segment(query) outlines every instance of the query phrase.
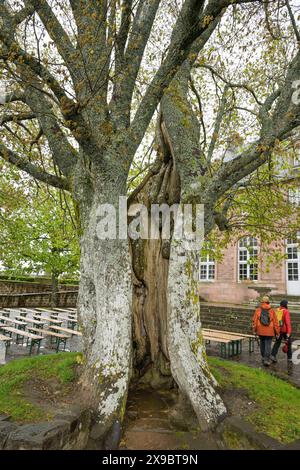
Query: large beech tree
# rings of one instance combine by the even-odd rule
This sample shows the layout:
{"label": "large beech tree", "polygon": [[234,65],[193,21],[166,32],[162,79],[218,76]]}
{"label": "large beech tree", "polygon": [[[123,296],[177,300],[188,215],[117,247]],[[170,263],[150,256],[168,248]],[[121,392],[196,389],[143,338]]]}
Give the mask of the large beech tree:
{"label": "large beech tree", "polygon": [[[1,72],[8,91],[2,101],[1,125],[5,131],[0,146],[0,157],[41,182],[71,192],[78,205],[81,225],[81,276],[78,306],[84,338],[84,363],[81,381],[86,403],[95,410],[94,438],[101,439],[112,429],[116,430],[123,417],[130,378],[142,378],[154,385],[176,383],[185,401],[191,404],[203,430],[213,427],[226,411],[221,399],[214,389],[215,381],[208,368],[202,336],[194,271],[198,252],[185,250],[183,245],[173,240],[101,240],[97,235],[99,205],[110,203],[119,211],[119,197],[127,195],[128,176],[147,134],[156,119],[155,160],[128,199],[128,205],[141,202],[149,207],[154,203],[204,204],[206,236],[216,227],[224,231],[228,225],[226,215],[232,204],[232,192],[244,178],[269,161],[274,150],[279,150],[299,124],[300,110],[297,93],[297,82],[300,71],[299,32],[297,28],[297,8],[287,1],[229,0],[186,0],[178,2],[163,0],[124,0],[6,1],[0,0],[0,48]],[[206,89],[205,72],[216,90],[208,120],[212,122],[209,131],[204,122],[205,102],[213,91]],[[244,128],[252,131],[252,137],[242,144],[233,135],[234,126],[244,121]],[[227,134],[234,150],[232,158],[216,158],[225,148],[220,136]],[[233,79],[228,59],[231,54],[239,58],[245,79],[237,73]],[[264,53],[253,67],[247,65],[256,42]],[[45,164],[36,150],[38,141],[47,157]],[[28,129],[28,120],[37,127],[35,137]],[[228,44],[241,46],[239,53],[229,48]],[[164,50],[157,61],[155,57],[161,46]],[[247,127],[250,115],[256,125]],[[146,73],[152,58],[154,66]],[[160,36],[165,26],[166,36]],[[252,45],[246,42],[252,35]],[[221,59],[221,49],[227,50]]]}

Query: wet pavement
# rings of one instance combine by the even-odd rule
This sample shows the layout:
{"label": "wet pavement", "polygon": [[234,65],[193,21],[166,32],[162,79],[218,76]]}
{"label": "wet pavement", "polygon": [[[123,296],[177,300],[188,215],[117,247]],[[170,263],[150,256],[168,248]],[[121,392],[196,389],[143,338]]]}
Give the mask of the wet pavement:
{"label": "wet pavement", "polygon": [[[246,364],[250,366],[260,368],[270,373],[276,374],[279,377],[283,379],[288,381],[297,387],[300,387],[300,364],[292,364],[291,370],[288,372],[288,367],[287,356],[282,350],[283,342],[279,350],[277,357],[278,362],[276,364],[272,364],[268,367],[262,365],[261,357],[258,344],[255,341],[255,346],[253,354],[248,352],[248,346],[247,341],[243,341],[243,353],[230,359],[230,360],[241,363]],[[211,344],[206,347],[208,355],[219,356],[219,349],[217,345]],[[300,348],[297,354],[300,360]]]}
{"label": "wet pavement", "polygon": [[177,430],[173,427],[170,421],[170,412],[175,403],[175,392],[168,390],[161,391],[145,389],[139,389],[130,391],[127,406],[126,420],[124,427],[125,431],[121,443],[120,449],[137,450],[215,450],[220,448],[218,443],[213,435],[209,433],[191,432],[185,432]]}

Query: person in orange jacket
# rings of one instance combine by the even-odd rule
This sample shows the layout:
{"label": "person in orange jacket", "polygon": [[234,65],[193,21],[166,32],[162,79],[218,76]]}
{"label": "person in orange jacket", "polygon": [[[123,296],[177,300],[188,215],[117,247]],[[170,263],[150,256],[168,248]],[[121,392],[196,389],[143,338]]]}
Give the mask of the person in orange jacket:
{"label": "person in orange jacket", "polygon": [[283,339],[287,342],[287,348],[288,346],[287,355],[288,361],[292,361],[292,344],[291,337],[292,329],[291,324],[290,313],[288,309],[288,300],[282,300],[279,306],[278,313],[276,311],[277,318],[280,318],[279,324],[280,328],[280,334],[275,343],[272,350],[271,354],[271,358],[272,362],[276,363],[277,361],[276,357],[280,346]]}
{"label": "person in orange jacket", "polygon": [[263,296],[261,304],[256,310],[253,317],[253,328],[254,334],[258,335],[260,339],[260,348],[262,359],[262,361],[265,366],[269,366],[271,363],[270,355],[271,357],[272,339],[280,335],[280,330],[278,320],[276,314],[270,305],[270,301],[268,296]]}

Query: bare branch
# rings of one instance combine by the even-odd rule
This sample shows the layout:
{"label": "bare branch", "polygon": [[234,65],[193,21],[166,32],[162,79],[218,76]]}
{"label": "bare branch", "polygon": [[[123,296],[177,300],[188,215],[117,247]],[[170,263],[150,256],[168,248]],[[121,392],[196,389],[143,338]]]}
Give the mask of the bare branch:
{"label": "bare branch", "polygon": [[290,5],[289,0],[287,0],[285,1],[288,11],[291,21],[294,32],[298,43],[300,46],[300,34],[298,29],[297,26],[293,12]]}
{"label": "bare branch", "polygon": [[227,94],[229,86],[225,85],[218,112],[217,113],[212,136],[208,150],[207,155],[207,160],[208,164],[210,164],[212,159],[213,153],[218,139],[221,126],[224,114],[225,114],[227,101]]}
{"label": "bare branch", "polygon": [[208,70],[214,75],[224,82],[225,84],[231,88],[238,88],[243,89],[251,93],[257,104],[261,106],[263,104],[257,97],[255,92],[254,91],[248,84],[244,83],[243,84],[239,83],[235,83],[230,81],[224,77],[213,68],[213,67],[206,64],[197,64],[196,67],[204,68]]}
{"label": "bare branch", "polygon": [[52,9],[49,5],[46,0],[25,0],[25,5],[28,9],[33,8],[36,10],[49,35],[54,42],[57,48],[59,53],[64,60],[73,78],[77,76],[78,80],[78,61],[76,61],[77,56],[77,52],[74,48],[67,34],[62,26],[58,20]]}

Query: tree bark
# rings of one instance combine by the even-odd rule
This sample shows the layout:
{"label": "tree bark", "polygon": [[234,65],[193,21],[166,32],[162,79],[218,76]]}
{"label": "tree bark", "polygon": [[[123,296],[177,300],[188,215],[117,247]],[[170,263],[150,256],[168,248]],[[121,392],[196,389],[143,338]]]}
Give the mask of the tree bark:
{"label": "tree bark", "polygon": [[52,291],[51,292],[51,307],[57,307],[58,305],[58,279],[56,274],[54,273],[52,273],[51,280]]}
{"label": "tree bark", "polygon": [[[111,204],[116,210],[116,220],[118,229],[119,209],[118,211],[119,196],[125,193],[126,183],[119,178],[108,180],[103,173],[99,178],[100,184],[94,181],[87,184],[79,179],[77,189],[78,198],[82,194],[89,194],[89,198],[81,199],[81,219],[82,225],[81,248],[81,278],[79,290],[78,310],[84,341],[84,362],[81,380],[84,402],[94,410],[94,424],[92,432],[93,439],[99,443],[112,432],[119,436],[121,423],[124,415],[131,367],[131,283],[130,258],[127,239],[123,240],[117,238],[104,240],[99,237],[98,225],[101,220],[99,209],[102,204]],[[86,189],[81,193],[84,184]],[[82,166],[79,173],[84,171]]]}

